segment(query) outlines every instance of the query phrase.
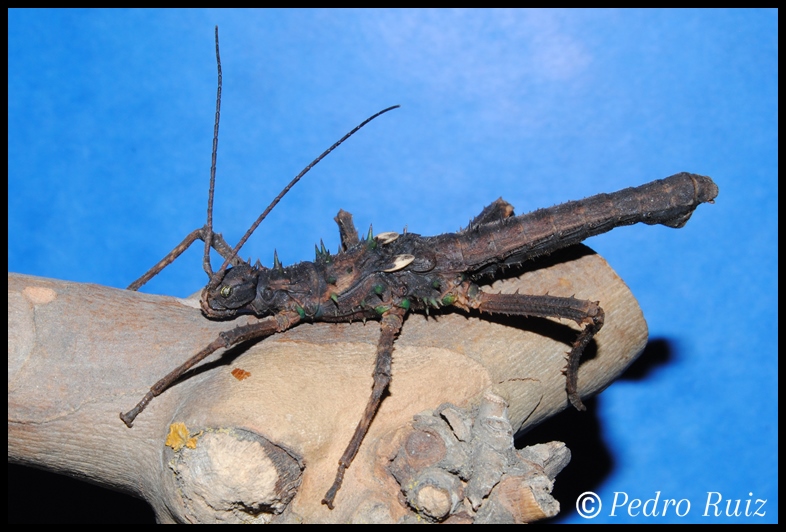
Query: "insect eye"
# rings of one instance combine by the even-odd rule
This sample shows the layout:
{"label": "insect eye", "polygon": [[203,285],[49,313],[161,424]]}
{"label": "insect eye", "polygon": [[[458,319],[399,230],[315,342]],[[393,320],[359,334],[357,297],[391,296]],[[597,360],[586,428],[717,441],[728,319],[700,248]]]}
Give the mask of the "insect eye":
{"label": "insect eye", "polygon": [[232,290],[231,286],[227,285],[223,285],[220,290],[220,294],[225,298],[229,297],[232,291]]}

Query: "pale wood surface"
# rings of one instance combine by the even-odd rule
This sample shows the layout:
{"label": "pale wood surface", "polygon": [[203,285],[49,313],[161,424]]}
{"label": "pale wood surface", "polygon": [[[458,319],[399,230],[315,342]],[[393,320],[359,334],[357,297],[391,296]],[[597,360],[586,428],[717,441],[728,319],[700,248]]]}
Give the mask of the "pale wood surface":
{"label": "pale wood surface", "polygon": [[[414,415],[448,402],[466,409],[479,403],[485,391],[505,398],[512,430],[523,430],[568,407],[563,371],[568,344],[575,338],[576,324],[538,319],[480,318],[452,312],[435,317],[409,315],[395,346],[392,385],[330,511],[320,501],[333,479],[337,462],[351,436],[368,397],[379,326],[376,322],[346,324],[304,324],[258,343],[212,357],[187,378],[154,400],[129,430],[117,415],[133,407],[152,384],[236,323],[204,319],[195,301],[136,293],[94,285],[51,280],[9,273],[8,460],[71,475],[135,494],[151,502],[160,521],[251,521],[245,512],[221,507],[221,501],[237,498],[271,506],[281,515],[259,513],[256,520],[319,521],[398,520],[409,511],[400,501],[399,487],[383,468],[391,435],[411,422]],[[579,389],[584,397],[606,388],[643,350],[647,337],[646,323],[632,294],[601,257],[583,251],[484,290],[572,296],[601,302],[607,320],[579,371]],[[184,423],[192,435],[200,432],[194,449],[175,450],[165,444],[172,423]],[[237,368],[250,374],[242,381],[231,374]]]}

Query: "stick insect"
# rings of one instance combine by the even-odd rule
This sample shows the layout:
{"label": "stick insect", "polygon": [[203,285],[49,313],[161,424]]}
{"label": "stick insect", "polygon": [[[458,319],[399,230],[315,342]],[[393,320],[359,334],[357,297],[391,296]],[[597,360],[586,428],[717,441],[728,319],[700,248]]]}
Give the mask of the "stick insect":
{"label": "stick insect", "polygon": [[[322,244],[316,248],[316,260],[283,267],[275,253],[272,269],[238,259],[238,251],[275,205],[313,166],[370,121],[399,106],[389,107],[368,118],[320,155],[281,191],[233,249],[212,229],[212,207],[215,179],[222,81],[217,28],[215,32],[218,83],[206,225],[188,235],[183,242],[128,288],[136,291],[198,239],[205,242],[203,267],[210,278],[199,299],[204,316],[213,319],[225,319],[248,313],[264,319],[221,332],[215,340],[155,384],[132,410],[119,416],[129,428],[153,398],[161,394],[192,367],[216,351],[272,335],[308,321],[345,322],[359,320],[379,320],[381,330],[376,352],[372,391],[359,424],[339,461],[335,479],[322,502],[332,509],[345,472],[355,458],[391,379],[391,356],[406,313],[453,307],[465,311],[531,317],[555,317],[573,320],[582,328],[569,350],[565,372],[567,400],[578,410],[586,410],[578,391],[577,374],[582,353],[604,324],[604,312],[599,302],[547,295],[493,294],[481,291],[478,285],[507,269],[621,226],[640,222],[678,228],[684,226],[700,203],[712,203],[719,190],[711,178],[695,174],[681,173],[637,187],[570,202],[514,217],[512,207],[501,198],[487,207],[462,231],[432,237],[388,232],[360,237],[349,213],[340,210],[337,216],[342,250],[332,255]],[[211,246],[225,259],[221,267],[213,273],[209,256]]]}

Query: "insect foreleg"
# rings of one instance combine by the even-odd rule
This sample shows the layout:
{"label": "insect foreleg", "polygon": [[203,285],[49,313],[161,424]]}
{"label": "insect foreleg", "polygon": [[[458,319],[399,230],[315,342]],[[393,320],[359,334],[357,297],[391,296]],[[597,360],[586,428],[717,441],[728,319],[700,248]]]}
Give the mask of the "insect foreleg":
{"label": "insect foreleg", "polygon": [[[167,266],[173,262],[197,240],[206,241],[207,235],[209,230],[207,225],[191,232],[183,241],[138,279],[129,285],[127,289],[135,291],[145,284]],[[210,231],[212,235],[211,242],[211,246],[225,259],[232,256],[232,248],[226,243],[221,234]],[[235,267],[241,260],[235,256],[232,263]]]}
{"label": "insect foreleg", "polygon": [[479,291],[475,285],[467,284],[465,298],[459,298],[458,302],[482,312],[512,315],[540,317],[553,317],[570,319],[584,327],[573,344],[569,353],[566,371],[566,390],[571,403],[577,410],[586,410],[578,393],[577,376],[580,359],[583,351],[604,323],[604,312],[597,302],[577,299],[573,297],[561,297],[545,295],[505,294],[492,294]]}
{"label": "insect foreleg", "polygon": [[372,392],[362,417],[349,444],[340,459],[336,476],[333,484],[327,492],[322,502],[332,509],[335,497],[342,484],[345,470],[349,467],[355,457],[381,402],[384,393],[391,379],[391,366],[393,347],[393,343],[401,329],[406,311],[398,307],[394,307],[383,315],[381,322],[381,335],[377,347],[377,351]]}
{"label": "insect foreleg", "polygon": [[137,290],[171,263],[191,245],[195,240],[200,239],[205,243],[205,248],[203,262],[203,267],[208,276],[213,276],[212,266],[211,268],[209,251],[212,246],[227,262],[236,265],[241,261],[235,259],[231,247],[223,239],[220,234],[213,232],[212,217],[217,155],[222,85],[222,73],[219,49],[218,27],[216,25],[215,30],[216,60],[217,64],[217,88],[213,143],[211,162],[209,194],[208,195],[207,222],[205,226],[192,232],[166,256],[138,279],[129,285],[128,290]]}
{"label": "insect foreleg", "polygon": [[287,329],[295,325],[301,320],[297,314],[283,313],[262,321],[237,327],[229,331],[221,332],[215,340],[191,358],[154,384],[138,404],[128,412],[119,414],[121,419],[130,429],[137,415],[142,412],[153,398],[161,394],[187,371],[211,354],[222,348],[228,348],[248,340],[265,337]]}

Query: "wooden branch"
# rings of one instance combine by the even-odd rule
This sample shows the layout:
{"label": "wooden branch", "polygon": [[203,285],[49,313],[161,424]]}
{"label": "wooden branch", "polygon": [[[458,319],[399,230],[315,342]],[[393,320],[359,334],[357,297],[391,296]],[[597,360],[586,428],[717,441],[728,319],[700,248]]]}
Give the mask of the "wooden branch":
{"label": "wooden branch", "polygon": [[[396,343],[391,387],[330,511],[320,503],[370,393],[378,323],[304,324],[259,343],[212,358],[152,402],[129,430],[117,416],[132,407],[153,383],[236,323],[205,320],[196,302],[9,273],[8,460],[82,478],[144,498],[152,504],[160,522],[237,522],[400,521],[416,514],[390,470],[391,459],[402,443],[401,432],[414,430],[413,417],[447,403],[461,409],[477,409],[489,392],[507,403],[506,417],[513,433],[531,427],[568,406],[564,377],[565,353],[575,337],[576,324],[539,319],[484,319],[453,312],[430,317],[410,314]],[[560,254],[550,265],[494,285],[485,290],[571,296],[600,301],[607,319],[581,366],[578,386],[584,397],[602,390],[634,360],[646,344],[646,325],[634,297],[602,258],[581,247]],[[507,481],[497,499],[520,504],[523,490],[516,479]],[[450,514],[474,519],[471,511]]]}

